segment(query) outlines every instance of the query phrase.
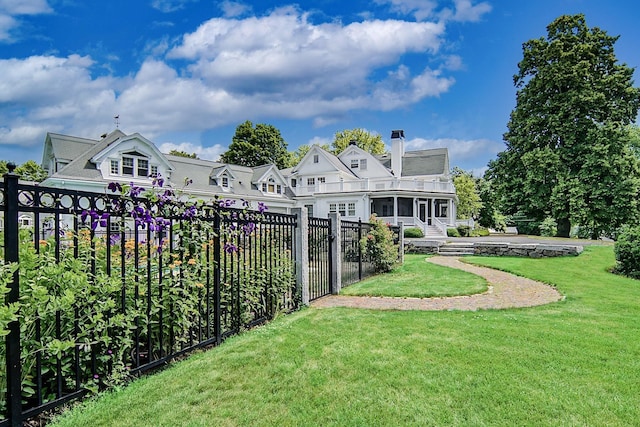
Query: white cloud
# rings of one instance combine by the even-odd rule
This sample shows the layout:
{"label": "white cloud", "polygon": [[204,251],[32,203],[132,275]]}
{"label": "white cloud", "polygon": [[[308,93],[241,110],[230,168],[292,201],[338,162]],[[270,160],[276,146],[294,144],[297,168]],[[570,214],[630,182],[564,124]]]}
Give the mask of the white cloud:
{"label": "white cloud", "polygon": [[434,12],[437,7],[437,2],[432,0],[375,0],[376,3],[381,4],[389,4],[392,12],[402,15],[413,15],[418,20],[422,20],[430,18],[434,13]]}
{"label": "white cloud", "polygon": [[30,15],[50,13],[53,11],[46,0],[0,0],[0,13],[4,13],[10,15]]}
{"label": "white cloud", "polygon": [[356,22],[346,25],[336,22],[313,24],[308,20],[309,16],[290,7],[277,10],[266,16],[236,20],[217,18],[205,22],[194,32],[184,36],[181,43],[168,53],[168,58],[192,61],[188,71],[209,88],[220,87],[237,97],[247,97],[260,103],[255,108],[266,101],[270,111],[296,117],[314,115],[330,116],[315,119],[319,123],[331,120],[336,114],[356,108],[373,109],[388,109],[379,103],[387,96],[377,97],[371,93],[382,94],[389,85],[396,84],[396,99],[394,106],[412,103],[426,96],[434,96],[449,88],[448,79],[436,76],[429,82],[435,84],[427,90],[419,83],[423,75],[419,75],[413,86],[409,69],[405,70],[407,77],[403,88],[391,81],[373,82],[371,76],[379,70],[394,66],[402,55],[410,53],[434,54],[438,52],[444,35],[444,25],[425,21],[421,23],[396,20]]}
{"label": "white cloud", "polygon": [[193,2],[198,0],[154,0],[150,3],[152,7],[164,13],[170,13],[184,8],[187,3]]}
{"label": "white cloud", "polygon": [[454,20],[458,21],[469,22],[476,22],[480,20],[483,15],[491,11],[492,7],[489,3],[485,2],[481,2],[474,6],[471,0],[455,0],[456,6],[456,12],[454,16]]}
{"label": "white cloud", "polygon": [[0,42],[5,41],[9,41],[11,38],[11,31],[19,25],[18,21],[12,17],[8,15],[2,14],[0,12]]}
{"label": "white cloud", "polygon": [[47,131],[51,131],[52,129],[41,126],[34,126],[25,123],[21,124],[15,123],[10,129],[5,127],[0,128],[0,144],[7,144],[12,145],[12,144],[25,146],[26,145],[32,146],[41,144],[42,140],[41,138]]}
{"label": "white cloud", "polygon": [[223,17],[230,18],[238,17],[245,14],[251,10],[251,6],[238,2],[226,0],[226,1],[221,2],[219,6],[223,13]]}
{"label": "white cloud", "polygon": [[46,14],[54,12],[45,0],[0,0],[0,42],[5,42],[5,43],[13,41],[11,32],[20,26],[20,22],[15,16],[28,15]]}
{"label": "white cloud", "polygon": [[182,151],[190,154],[195,153],[199,159],[207,160],[218,161],[220,156],[226,149],[226,148],[218,144],[211,147],[205,147],[188,142],[174,143],[167,142],[159,145],[159,150],[164,153],[168,153],[173,150]]}
{"label": "white cloud", "polygon": [[[437,97],[448,91],[455,81],[447,72],[462,63],[457,57],[441,55],[439,51],[446,35],[444,24],[433,22],[412,22],[400,20],[373,20],[343,24],[339,22],[313,23],[307,14],[294,7],[285,7],[260,17],[209,19],[193,32],[185,35],[173,48],[170,40],[164,39],[146,48],[151,54],[132,75],[123,77],[93,77],[94,68],[101,69],[105,64],[95,64],[90,56],[71,55],[67,57],[37,56],[0,60],[0,125],[10,137],[1,143],[31,144],[32,136],[28,123],[35,129],[70,133],[78,136],[95,137],[113,128],[113,114],[120,114],[121,126],[153,138],[163,133],[204,130],[241,122],[247,119],[311,119],[316,126],[326,126],[356,110],[387,111],[412,105],[428,97]],[[407,53],[423,56],[423,64],[412,69],[400,62]],[[185,2],[155,2],[157,7],[177,7]],[[168,51],[166,59],[156,56]]]}
{"label": "white cloud", "polygon": [[378,4],[388,4],[392,12],[402,15],[414,16],[416,20],[421,21],[436,17],[445,21],[476,22],[480,20],[484,14],[489,12],[493,8],[487,2],[483,2],[473,5],[474,0],[453,0],[454,4],[452,8],[445,8],[438,10],[438,1],[432,0],[374,0]]}

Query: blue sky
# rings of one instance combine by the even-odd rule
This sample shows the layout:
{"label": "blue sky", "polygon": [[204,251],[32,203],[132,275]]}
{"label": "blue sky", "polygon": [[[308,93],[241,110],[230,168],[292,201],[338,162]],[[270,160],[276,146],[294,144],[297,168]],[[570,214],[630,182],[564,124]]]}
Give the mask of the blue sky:
{"label": "blue sky", "polygon": [[46,131],[95,138],[115,128],[114,115],[119,115],[119,127],[126,133],[139,132],[165,151],[176,148],[213,160],[226,150],[237,125],[247,120],[277,126],[291,150],[308,143],[329,143],[337,130],[363,128],[380,134],[388,145],[391,129],[405,129],[407,149],[449,147],[451,164],[479,174],[504,146],[502,137],[516,98],[512,78],[522,57],[522,42],[546,35],[546,26],[561,14],[585,13],[588,26],[601,28],[620,37],[615,47],[618,60],[634,68],[640,64],[639,2],[635,0],[314,0],[253,2],[198,0],[0,0],[0,159],[21,163],[29,159],[40,161]]}

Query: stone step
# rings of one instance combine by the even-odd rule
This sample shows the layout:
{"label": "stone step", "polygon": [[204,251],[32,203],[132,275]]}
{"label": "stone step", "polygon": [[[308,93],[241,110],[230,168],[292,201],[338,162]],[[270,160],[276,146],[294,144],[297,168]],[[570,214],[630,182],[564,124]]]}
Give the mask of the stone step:
{"label": "stone step", "polygon": [[445,256],[455,256],[474,255],[474,248],[473,244],[463,243],[448,243],[439,247],[439,254]]}
{"label": "stone step", "polygon": [[443,256],[467,256],[474,255],[474,253],[472,252],[439,252],[438,255]]}

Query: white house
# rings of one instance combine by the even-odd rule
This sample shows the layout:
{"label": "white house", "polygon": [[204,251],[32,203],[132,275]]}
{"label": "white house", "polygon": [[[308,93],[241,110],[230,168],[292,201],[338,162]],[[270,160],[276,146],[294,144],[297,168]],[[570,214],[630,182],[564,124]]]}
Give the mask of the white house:
{"label": "white house", "polygon": [[296,167],[279,171],[275,165],[265,165],[253,168],[170,155],[161,153],[153,143],[137,133],[128,135],[117,129],[98,140],[48,133],[45,140],[42,165],[50,175],[41,185],[89,191],[105,191],[109,182],[133,183],[148,188],[155,177],[162,176],[166,185],[182,190],[188,195],[208,200],[216,196],[239,201],[243,199],[253,204],[264,202],[271,212],[288,212],[295,207],[307,207],[310,216],[325,217],[331,212],[338,212],[347,220],[366,220],[374,213],[393,225],[403,221],[404,225],[421,227],[428,235],[446,235],[446,227],[455,225],[455,189],[449,175],[448,153],[446,149],[438,149],[404,152],[404,131],[392,131],[391,152],[380,156],[375,156],[354,145],[349,146],[337,156],[314,145]]}

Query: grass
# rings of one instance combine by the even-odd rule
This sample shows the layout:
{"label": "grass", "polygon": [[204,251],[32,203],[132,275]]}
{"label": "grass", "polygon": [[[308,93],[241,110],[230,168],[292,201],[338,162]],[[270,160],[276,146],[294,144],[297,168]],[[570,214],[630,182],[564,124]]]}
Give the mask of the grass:
{"label": "grass", "polygon": [[134,382],[123,390],[106,394],[65,414],[53,426],[245,426],[283,426],[316,425],[350,426],[441,425],[479,426],[638,425],[640,384],[640,282],[610,274],[606,270],[614,264],[612,247],[588,247],[581,256],[549,259],[467,258],[475,263],[490,266],[554,284],[566,297],[565,301],[535,308],[470,312],[377,311],[340,308],[303,310],[225,342],[221,347],[194,356],[155,375]]}
{"label": "grass", "polygon": [[391,273],[374,276],[344,288],[340,291],[342,295],[369,296],[414,297],[419,298],[464,295],[480,293],[487,290],[487,284],[486,280],[478,276],[462,271],[452,269],[427,262],[425,255],[413,254],[407,254],[403,265],[396,268]]}

